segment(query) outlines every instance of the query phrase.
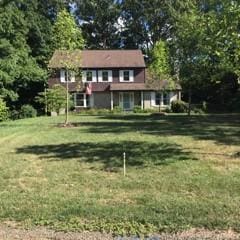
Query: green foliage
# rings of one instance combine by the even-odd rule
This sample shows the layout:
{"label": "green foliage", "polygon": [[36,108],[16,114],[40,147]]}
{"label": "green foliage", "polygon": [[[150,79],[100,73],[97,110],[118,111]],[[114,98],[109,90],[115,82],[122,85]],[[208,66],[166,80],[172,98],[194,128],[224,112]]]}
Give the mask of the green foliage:
{"label": "green foliage", "polygon": [[88,48],[95,49],[109,48],[115,49],[120,47],[121,43],[121,27],[118,23],[121,18],[121,5],[118,1],[106,0],[98,1],[100,0],[94,0],[86,1],[79,0],[75,1],[76,5],[76,9],[75,13],[77,19],[82,19],[81,27],[83,30],[83,35],[86,40]]}
{"label": "green foliage", "polygon": [[176,101],[172,101],[171,104],[171,109],[173,113],[183,113],[187,112],[188,107],[186,103],[184,101],[178,100],[174,100]]}
{"label": "green foliage", "polygon": [[165,42],[160,40],[161,41],[156,42],[156,43],[153,48],[152,53],[152,62],[150,66],[150,70],[154,75],[158,77],[162,80],[166,80],[170,74],[170,69],[169,54],[167,46]]}
{"label": "green foliage", "polygon": [[57,19],[53,27],[53,34],[52,41],[54,50],[55,49],[67,50],[82,49],[84,45],[84,41],[82,36],[82,32],[81,30],[76,24],[73,16],[65,10],[64,10],[60,12],[59,11],[57,18]]}
{"label": "green foliage", "polygon": [[60,110],[66,107],[66,88],[59,84],[55,84],[51,89],[47,89],[46,92],[41,92],[37,98],[36,96],[36,101],[42,104],[46,108],[48,112],[56,112],[58,115],[60,112]]}
{"label": "green foliage", "polygon": [[141,106],[136,105],[135,107],[134,105],[133,112],[136,113],[141,113],[145,111],[141,108]]}
{"label": "green foliage", "polygon": [[114,113],[119,113],[123,112],[123,108],[119,106],[114,106],[113,110],[111,111]]}
{"label": "green foliage", "polygon": [[5,102],[0,98],[0,122],[3,121],[7,120],[8,116],[8,109]]}
{"label": "green foliage", "polygon": [[30,103],[32,97],[36,93],[36,89],[39,83],[43,83],[46,78],[46,71],[39,67],[35,58],[31,56],[31,50],[28,44],[28,34],[29,28],[25,13],[21,9],[16,1],[0,2],[0,94],[4,99],[9,107],[10,107],[17,102],[29,101]]}
{"label": "green foliage", "polygon": [[19,118],[21,119],[28,118],[33,118],[37,116],[37,110],[32,106],[28,104],[24,105],[23,105],[20,110],[19,114]]}

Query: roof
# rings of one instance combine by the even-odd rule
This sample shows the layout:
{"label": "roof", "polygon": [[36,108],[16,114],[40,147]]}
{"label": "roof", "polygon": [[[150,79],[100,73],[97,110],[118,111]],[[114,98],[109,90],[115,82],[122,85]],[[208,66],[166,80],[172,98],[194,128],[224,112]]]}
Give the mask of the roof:
{"label": "roof", "polygon": [[144,68],[146,67],[142,52],[141,50],[81,50],[68,51],[64,50],[56,50],[53,55],[49,63],[49,68],[63,68],[67,66],[75,67],[88,68]]}
{"label": "roof", "polygon": [[145,83],[113,83],[115,84],[111,84],[110,89],[110,91],[133,91],[146,90],[148,89]]}

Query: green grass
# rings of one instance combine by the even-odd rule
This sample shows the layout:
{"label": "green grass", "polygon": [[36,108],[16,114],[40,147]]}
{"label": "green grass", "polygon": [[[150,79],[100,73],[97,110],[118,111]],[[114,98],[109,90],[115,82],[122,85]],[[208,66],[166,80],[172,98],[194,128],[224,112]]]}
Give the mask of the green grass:
{"label": "green grass", "polygon": [[[240,232],[240,156],[240,124],[238,115],[196,116],[189,118],[185,116],[171,116],[155,118],[145,115],[121,115],[117,116],[71,116],[70,120],[75,126],[71,128],[65,128],[59,127],[59,123],[63,122],[63,117],[52,118],[45,117],[0,123],[0,221],[18,221],[25,226],[44,225],[60,230],[85,230],[113,232],[117,234],[135,234],[165,231],[178,231],[194,227],[212,229],[233,229]],[[125,150],[127,158],[127,176],[123,179],[122,166],[122,154]]]}

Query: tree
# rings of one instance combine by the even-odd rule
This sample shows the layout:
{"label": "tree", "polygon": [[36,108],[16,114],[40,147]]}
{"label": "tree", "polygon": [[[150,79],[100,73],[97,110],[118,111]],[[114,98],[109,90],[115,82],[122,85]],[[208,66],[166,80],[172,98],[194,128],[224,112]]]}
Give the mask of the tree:
{"label": "tree", "polygon": [[[159,94],[163,91],[163,95],[167,90],[171,90],[175,85],[173,79],[173,77],[171,77],[171,71],[169,61],[169,55],[167,46],[165,42],[160,40],[160,41],[156,42],[156,43],[152,51],[152,62],[149,68],[150,69],[149,84],[156,89]],[[159,103],[159,113],[161,110],[161,103]]]}
{"label": "tree", "polygon": [[121,25],[119,25],[121,10],[119,1],[111,0],[90,0],[88,1],[84,0],[76,0],[76,12],[75,10],[76,17],[83,30],[84,37],[86,40],[88,47],[96,49],[97,48],[119,48],[121,45],[121,41],[120,37],[121,31]]}
{"label": "tree", "polygon": [[24,103],[32,103],[37,90],[35,86],[39,86],[44,80],[46,76],[46,72],[41,68],[38,65],[35,58],[31,56],[31,50],[27,42],[28,38],[27,37],[29,30],[28,24],[23,11],[22,12],[20,2],[14,1],[1,1],[0,4],[0,94],[6,102],[7,106],[13,108]]}
{"label": "tree", "polygon": [[188,90],[188,98],[189,106],[188,113],[190,114],[192,98],[192,94],[194,89],[198,91],[198,94],[200,88],[204,93],[204,89],[208,92],[207,96],[213,95],[215,96],[217,92],[212,92],[208,89],[214,89],[218,84],[222,89],[220,82],[225,82],[227,76],[238,73],[239,65],[239,30],[238,26],[239,20],[239,5],[238,1],[229,1],[225,0],[221,1],[214,0],[202,1],[197,1],[177,1],[177,4],[172,9],[174,36],[171,38],[172,52],[174,56],[174,61],[179,63],[180,77],[183,88]]}
{"label": "tree", "polygon": [[8,109],[5,102],[1,99],[3,98],[0,98],[0,122],[6,120],[8,117]]}
{"label": "tree", "polygon": [[57,19],[53,27],[53,36],[52,40],[53,46],[54,49],[65,50],[69,50],[82,49],[84,46],[84,42],[81,29],[76,25],[75,21],[73,16],[64,9],[64,10],[60,11],[58,15],[57,14]]}
{"label": "tree", "polygon": [[46,112],[55,112],[59,115],[61,108],[62,110],[65,106],[66,108],[66,90],[63,86],[56,84],[50,89],[48,89],[44,92],[39,93],[39,96],[36,97],[36,101],[45,106]]}
{"label": "tree", "polygon": [[[70,78],[70,72],[77,72],[78,70],[71,60],[72,54],[73,56],[73,51],[77,49],[82,49],[84,46],[84,39],[83,39],[81,30],[76,24],[74,19],[72,15],[70,14],[65,10],[63,10],[58,14],[57,19],[54,25],[53,30],[53,44],[55,49],[64,50],[66,50],[65,55],[66,53],[66,58],[64,62],[62,63],[65,67],[67,75],[66,78],[66,112],[65,125],[69,124],[68,123],[69,100],[69,89],[68,85]],[[80,59],[77,60],[80,61]]]}

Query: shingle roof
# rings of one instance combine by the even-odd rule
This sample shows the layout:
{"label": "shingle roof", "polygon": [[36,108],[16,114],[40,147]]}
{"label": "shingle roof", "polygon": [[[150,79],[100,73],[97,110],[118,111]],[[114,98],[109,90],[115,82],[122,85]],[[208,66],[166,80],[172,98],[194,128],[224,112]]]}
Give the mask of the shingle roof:
{"label": "shingle roof", "polygon": [[148,89],[146,85],[144,84],[146,83],[115,83],[110,85],[110,90],[113,91],[133,91],[146,90]]}
{"label": "shingle roof", "polygon": [[49,63],[49,68],[63,68],[67,65],[72,67],[91,68],[117,68],[146,67],[144,59],[141,50],[82,50],[84,51],[78,50],[70,51],[60,50],[56,50],[53,55]]}

